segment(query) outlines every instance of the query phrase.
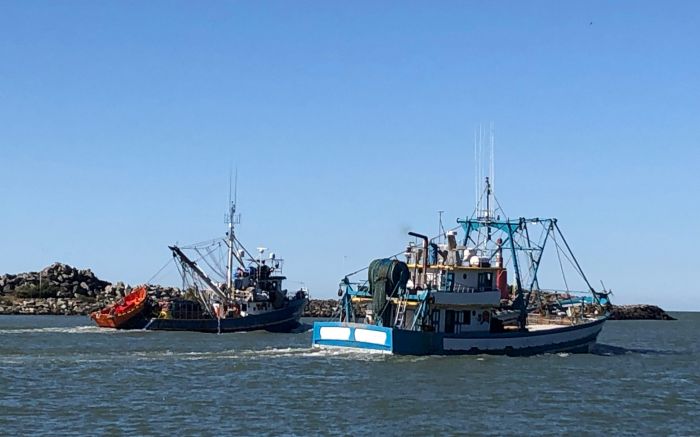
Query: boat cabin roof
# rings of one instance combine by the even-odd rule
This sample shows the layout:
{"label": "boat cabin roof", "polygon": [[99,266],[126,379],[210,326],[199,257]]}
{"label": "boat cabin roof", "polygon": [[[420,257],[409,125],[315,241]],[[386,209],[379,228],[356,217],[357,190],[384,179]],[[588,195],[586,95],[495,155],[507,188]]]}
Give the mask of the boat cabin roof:
{"label": "boat cabin roof", "polygon": [[[499,267],[491,266],[487,267],[473,266],[451,265],[437,264],[432,265],[428,265],[426,268],[436,270],[461,271],[475,271],[479,270],[484,271],[492,271],[505,270],[505,267]],[[413,269],[418,268],[422,269],[424,265],[420,264],[407,264],[408,268],[412,270]]]}

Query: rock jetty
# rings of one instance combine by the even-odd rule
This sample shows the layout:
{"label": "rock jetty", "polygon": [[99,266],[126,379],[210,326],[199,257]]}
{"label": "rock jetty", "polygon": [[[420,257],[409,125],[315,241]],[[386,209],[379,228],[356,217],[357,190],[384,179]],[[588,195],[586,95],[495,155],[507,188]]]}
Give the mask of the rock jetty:
{"label": "rock jetty", "polygon": [[677,320],[656,305],[613,305],[609,317],[610,320]]}
{"label": "rock jetty", "polygon": [[[89,269],[82,270],[62,263],[55,263],[38,272],[31,272],[15,274],[7,274],[0,276],[0,314],[73,315],[86,315],[125,296],[133,287],[122,282],[111,283],[100,279]],[[612,307],[611,320],[675,320],[660,308],[652,305],[625,305]],[[330,318],[338,314],[339,301],[335,299],[315,299],[310,301],[305,310],[303,317]],[[183,297],[184,293],[179,288],[147,284],[148,294],[155,300],[166,300]],[[364,308],[357,306],[354,310],[358,316],[364,315]]]}
{"label": "rock jetty", "polygon": [[[16,274],[6,274],[0,277],[0,314],[73,315],[86,315],[123,297],[131,291],[132,286],[119,282],[113,284],[98,278],[90,269],[82,270],[60,263],[55,263],[38,272],[31,272]],[[165,300],[182,296],[182,292],[178,288],[147,284],[148,294],[157,300]]]}

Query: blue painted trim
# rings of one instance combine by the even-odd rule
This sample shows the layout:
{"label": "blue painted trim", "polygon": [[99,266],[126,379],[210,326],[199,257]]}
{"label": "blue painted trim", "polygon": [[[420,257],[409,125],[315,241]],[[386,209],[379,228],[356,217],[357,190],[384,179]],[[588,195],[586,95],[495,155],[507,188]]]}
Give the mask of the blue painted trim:
{"label": "blue painted trim", "polygon": [[[393,329],[376,325],[352,323],[336,322],[314,322],[312,338],[312,345],[317,346],[329,346],[351,348],[376,350],[388,352],[393,352]],[[382,332],[386,334],[386,340],[383,345],[379,344],[356,341],[355,334],[356,329],[360,329],[372,331]],[[320,331],[324,327],[335,327],[346,328],[350,330],[349,340],[325,339],[321,338]]]}
{"label": "blue painted trim", "polygon": [[[375,325],[335,322],[314,322],[312,342],[316,346],[329,346],[383,351],[401,355],[472,355],[483,354],[517,356],[527,356],[553,352],[587,352],[590,344],[595,342],[600,331],[583,338],[567,342],[541,346],[514,349],[494,350],[481,350],[477,348],[466,350],[443,350],[443,339],[448,338],[483,339],[530,337],[551,334],[551,332],[544,331],[489,334],[467,334],[446,336],[441,333],[414,331],[388,328]],[[354,334],[356,328],[386,332],[388,342],[384,345],[380,345],[356,341]],[[349,340],[324,340],[320,338],[320,327],[340,327],[349,328],[351,332]],[[558,332],[568,332],[599,325],[605,322],[607,318],[602,318],[594,322],[562,328]]]}
{"label": "blue painted trim", "polygon": [[359,349],[377,350],[381,351],[392,352],[391,348],[382,345],[353,341],[331,340],[319,340],[314,342],[315,345],[324,346],[328,346],[348,348]]}

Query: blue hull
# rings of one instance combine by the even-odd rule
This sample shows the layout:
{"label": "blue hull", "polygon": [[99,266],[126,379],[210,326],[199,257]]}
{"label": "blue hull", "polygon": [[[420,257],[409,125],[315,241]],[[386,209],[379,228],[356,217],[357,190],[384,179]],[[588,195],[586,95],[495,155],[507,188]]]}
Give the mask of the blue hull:
{"label": "blue hull", "polygon": [[404,355],[464,355],[487,354],[519,356],[564,352],[581,353],[589,352],[596,340],[606,319],[602,318],[597,320],[577,325],[558,327],[554,329],[521,332],[459,334],[448,334],[431,332],[411,331],[394,328],[363,324],[335,322],[314,322],[312,342],[314,347],[337,347]]}
{"label": "blue hull", "polygon": [[246,331],[263,330],[274,332],[288,332],[292,331],[300,326],[299,320],[307,301],[306,299],[295,299],[288,302],[286,306],[281,309],[260,314],[236,318],[218,319],[207,318],[203,319],[151,319],[143,328],[147,330],[161,331],[190,331],[214,333],[225,333]]}

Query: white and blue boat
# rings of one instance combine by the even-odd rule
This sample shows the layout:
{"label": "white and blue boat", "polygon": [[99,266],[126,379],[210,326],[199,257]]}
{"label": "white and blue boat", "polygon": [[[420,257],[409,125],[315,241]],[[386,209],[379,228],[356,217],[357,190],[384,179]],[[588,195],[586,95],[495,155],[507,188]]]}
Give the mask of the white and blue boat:
{"label": "white and blue boat", "polygon": [[[404,262],[395,257],[374,260],[367,268],[367,281],[353,283],[348,275],[340,284],[341,303],[338,320],[314,322],[312,342],[316,348],[345,348],[394,354],[421,355],[484,354],[527,355],[564,352],[590,352],[607,319],[608,293],[595,291],[584,274],[554,218],[531,218],[501,219],[499,210],[491,211],[493,193],[487,176],[482,197],[487,205],[482,209],[478,201],[473,217],[458,220],[458,227],[432,239],[417,233],[408,233],[416,239],[403,251]],[[553,242],[560,262],[567,260],[586,285],[590,299],[575,297],[571,290],[546,290],[539,288],[538,273],[547,242]],[[365,308],[364,318],[359,316],[360,308]],[[461,238],[455,231],[461,228]],[[509,284],[508,274],[514,278]]]}

